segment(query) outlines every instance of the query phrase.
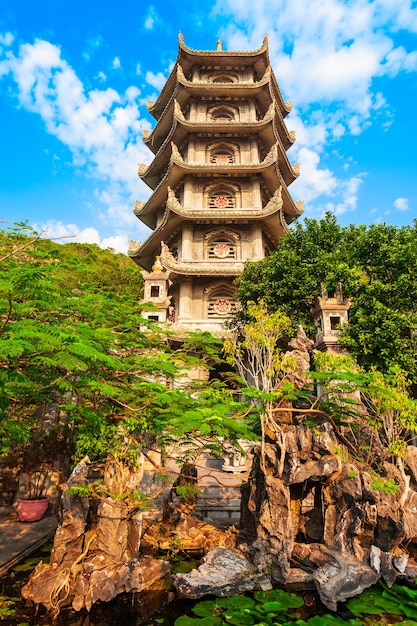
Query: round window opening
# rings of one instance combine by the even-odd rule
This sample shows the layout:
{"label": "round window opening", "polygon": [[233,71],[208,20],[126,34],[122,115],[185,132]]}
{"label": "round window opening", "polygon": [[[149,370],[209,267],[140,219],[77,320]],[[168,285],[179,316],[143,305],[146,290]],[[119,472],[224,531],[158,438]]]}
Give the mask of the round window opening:
{"label": "round window opening", "polygon": [[231,306],[229,301],[225,299],[220,299],[216,301],[214,305],[214,309],[217,314],[222,315],[227,314],[230,310]]}

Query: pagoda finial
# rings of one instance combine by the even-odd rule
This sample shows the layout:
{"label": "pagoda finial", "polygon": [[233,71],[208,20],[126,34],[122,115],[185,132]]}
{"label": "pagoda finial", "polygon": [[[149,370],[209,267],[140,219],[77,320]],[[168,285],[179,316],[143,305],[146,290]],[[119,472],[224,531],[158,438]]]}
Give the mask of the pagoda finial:
{"label": "pagoda finial", "polygon": [[222,41],[223,40],[219,39],[217,41],[217,46],[216,50],[218,51],[222,51]]}

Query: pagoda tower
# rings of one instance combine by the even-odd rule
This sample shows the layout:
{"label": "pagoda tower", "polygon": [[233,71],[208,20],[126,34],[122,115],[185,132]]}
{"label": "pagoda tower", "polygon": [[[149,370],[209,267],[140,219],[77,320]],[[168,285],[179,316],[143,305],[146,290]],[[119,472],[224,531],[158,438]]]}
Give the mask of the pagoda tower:
{"label": "pagoda tower", "polygon": [[156,121],[154,131],[143,132],[143,139],[155,156],[150,166],[139,164],[139,175],[153,191],[146,203],[135,202],[134,214],[153,231],[144,243],[131,242],[128,253],[144,271],[145,285],[144,302],[154,302],[156,309],[148,317],[162,321],[169,321],[183,329],[219,332],[226,318],[237,307],[233,280],[243,271],[245,260],[261,260],[276,247],[279,238],[288,233],[288,225],[302,213],[302,205],[292,200],[288,188],[298,175],[298,166],[290,163],[286,153],[295,140],[294,133],[288,131],[284,119],[291,109],[291,103],[284,101],[270,64],[267,38],[260,49],[248,52],[223,50],[221,40],[214,51],[199,51],[188,48],[180,35],[177,61],[156,102],[148,102],[148,109]]}

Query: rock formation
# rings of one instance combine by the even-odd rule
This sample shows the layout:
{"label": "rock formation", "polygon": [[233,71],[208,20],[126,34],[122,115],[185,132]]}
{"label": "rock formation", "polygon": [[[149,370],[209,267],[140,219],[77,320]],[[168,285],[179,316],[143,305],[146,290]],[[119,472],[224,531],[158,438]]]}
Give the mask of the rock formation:
{"label": "rock formation", "polygon": [[[238,544],[251,558],[261,572],[270,572],[273,583],[301,585],[314,583],[324,604],[334,611],[338,603],[358,594],[381,578],[390,586],[399,575],[416,576],[415,565],[404,546],[417,537],[417,448],[409,445],[405,458],[411,476],[406,476],[393,464],[383,462],[377,475],[357,457],[354,446],[330,418],[318,411],[313,421],[311,413],[305,414],[287,404],[265,419],[265,442],[253,449],[253,466],[248,482],[242,492],[241,529]],[[312,345],[301,331],[291,347],[298,365],[292,382],[300,388],[305,384],[305,372],[309,369],[308,351]]]}
{"label": "rock formation", "polygon": [[[98,600],[109,601],[122,592],[138,592],[148,587],[156,580],[164,576],[170,569],[169,562],[148,557],[138,557],[141,537],[141,513],[124,502],[103,496],[96,509],[90,497],[71,494],[71,488],[87,485],[88,464],[83,460],[74,469],[62,498],[60,525],[57,530],[49,564],[39,563],[22,592],[23,598],[45,606],[53,615],[57,615],[62,607],[72,606],[75,610],[88,609]],[[107,464],[104,473],[104,483],[109,494],[124,493],[131,485],[133,474],[126,466],[113,462]]]}

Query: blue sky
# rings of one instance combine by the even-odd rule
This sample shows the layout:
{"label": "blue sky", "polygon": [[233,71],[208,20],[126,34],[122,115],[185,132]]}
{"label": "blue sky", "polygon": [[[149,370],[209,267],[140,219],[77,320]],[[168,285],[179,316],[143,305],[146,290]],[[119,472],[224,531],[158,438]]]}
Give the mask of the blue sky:
{"label": "blue sky", "polygon": [[297,142],[289,152],[290,161],[301,163],[301,177],[290,187],[295,200],[304,200],[305,216],[319,217],[327,210],[335,211],[341,223],[369,223],[411,224],[417,216],[417,4],[410,0],[234,0],[161,0],[151,3],[130,0],[93,2],[88,0],[2,0],[0,18],[0,218],[6,223],[26,220],[52,237],[70,237],[126,252],[128,239],[144,240],[149,232],[132,213],[134,199],[146,200],[151,191],[137,178],[137,163],[151,161],[151,154],[142,143],[141,132],[154,124],[146,110],[146,100],[155,99],[176,60],[179,31],[190,48],[214,50],[219,36],[227,50],[257,49],[268,34],[272,66],[285,97],[294,103],[286,125],[297,133]]}

